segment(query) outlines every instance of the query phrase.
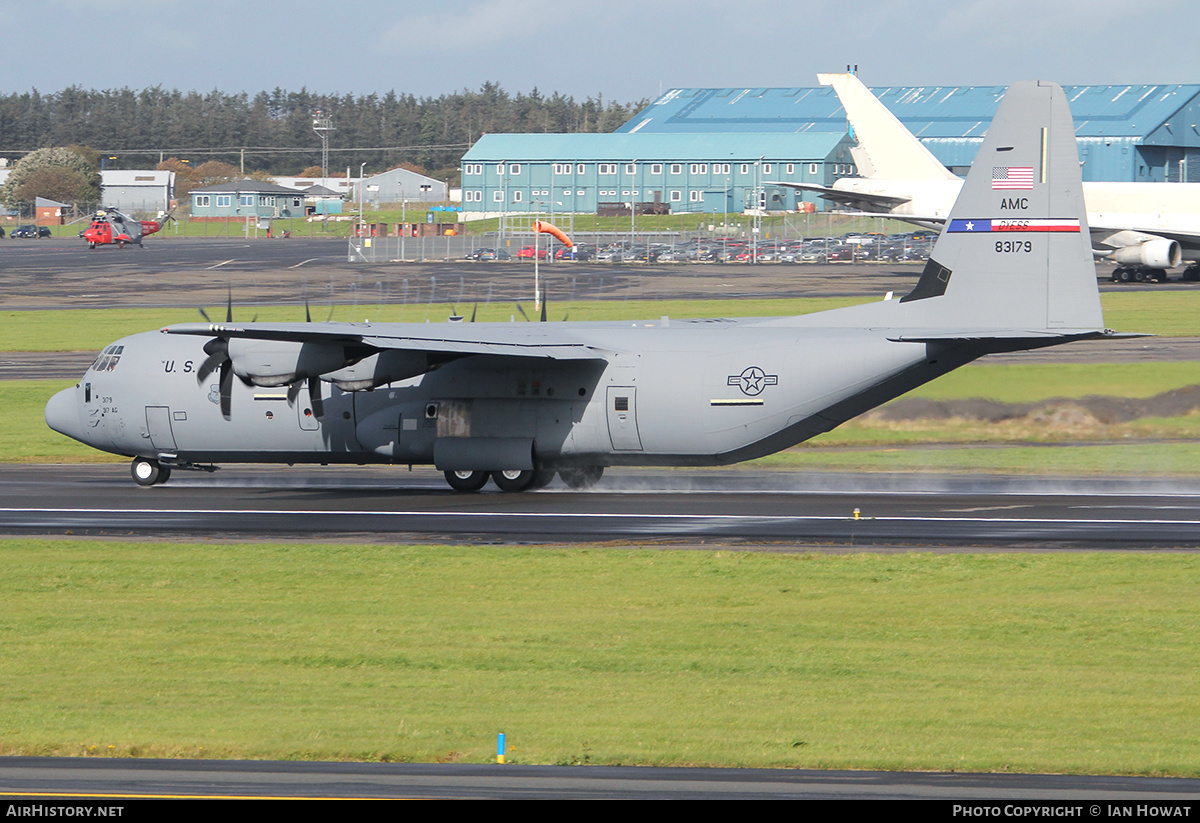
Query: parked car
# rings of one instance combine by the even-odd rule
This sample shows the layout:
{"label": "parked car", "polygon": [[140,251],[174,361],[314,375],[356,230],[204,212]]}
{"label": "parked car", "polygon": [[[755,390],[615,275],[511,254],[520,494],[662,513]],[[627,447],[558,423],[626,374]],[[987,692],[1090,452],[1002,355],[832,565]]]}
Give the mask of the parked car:
{"label": "parked car", "polygon": [[28,224],[20,226],[12,231],[10,236],[13,238],[29,238],[34,239],[42,237],[48,238],[52,236],[48,227]]}
{"label": "parked car", "polygon": [[533,246],[527,246],[520,249],[517,254],[517,259],[533,259],[536,253],[537,259],[542,260],[546,259],[548,251],[544,248],[536,248]]}
{"label": "parked car", "polygon": [[565,260],[588,261],[595,255],[595,247],[587,244],[577,244],[570,248],[561,247],[556,250],[554,257],[558,260]]}
{"label": "parked car", "polygon": [[506,261],[511,260],[511,256],[505,251],[489,247],[477,249],[465,255],[464,260],[483,261]]}
{"label": "parked car", "polygon": [[0,238],[4,238],[6,235],[4,228],[0,225]]}

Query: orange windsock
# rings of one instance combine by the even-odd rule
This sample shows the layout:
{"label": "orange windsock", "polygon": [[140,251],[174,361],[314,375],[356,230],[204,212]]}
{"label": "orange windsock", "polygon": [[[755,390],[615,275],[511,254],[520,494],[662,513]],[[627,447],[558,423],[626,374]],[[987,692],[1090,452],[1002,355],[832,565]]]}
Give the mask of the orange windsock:
{"label": "orange windsock", "polygon": [[552,224],[547,222],[538,220],[534,225],[535,231],[541,233],[546,233],[550,234],[561,242],[570,249],[574,245],[570,238],[560,229]]}

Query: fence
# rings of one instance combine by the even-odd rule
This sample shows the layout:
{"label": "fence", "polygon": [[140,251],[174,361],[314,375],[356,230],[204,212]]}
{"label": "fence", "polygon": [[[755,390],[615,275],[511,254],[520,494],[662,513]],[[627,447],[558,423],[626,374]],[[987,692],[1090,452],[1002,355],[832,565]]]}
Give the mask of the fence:
{"label": "fence", "polygon": [[[515,259],[520,249],[535,244],[532,227],[513,227],[511,220],[505,231],[476,235],[399,237],[350,238],[348,242],[348,261],[369,263],[404,262],[432,262],[460,260],[480,249],[491,248],[505,251]],[[658,230],[646,231],[637,230],[601,232],[567,231],[575,243],[600,247],[622,241],[637,244],[674,244],[695,238],[704,239],[725,238],[748,239],[754,236],[754,216],[730,216],[728,223],[717,220],[698,222],[694,228],[677,231]],[[909,231],[913,226],[881,218],[863,218],[831,213],[785,214],[762,222],[758,234],[760,240],[779,240],[818,236],[832,236],[849,231]],[[557,248],[557,244],[543,234],[537,241],[540,248]]]}

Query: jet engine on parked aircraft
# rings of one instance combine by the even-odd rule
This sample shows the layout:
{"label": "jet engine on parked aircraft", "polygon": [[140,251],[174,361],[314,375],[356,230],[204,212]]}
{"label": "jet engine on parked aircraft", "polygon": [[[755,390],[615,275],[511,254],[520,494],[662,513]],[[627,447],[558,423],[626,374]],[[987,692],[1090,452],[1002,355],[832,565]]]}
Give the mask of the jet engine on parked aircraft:
{"label": "jet engine on parked aircraft", "polygon": [[1120,264],[1128,266],[1140,266],[1157,269],[1169,269],[1180,265],[1182,258],[1182,252],[1179,243],[1173,240],[1162,238],[1157,238],[1137,245],[1121,247],[1114,251],[1112,258]]}

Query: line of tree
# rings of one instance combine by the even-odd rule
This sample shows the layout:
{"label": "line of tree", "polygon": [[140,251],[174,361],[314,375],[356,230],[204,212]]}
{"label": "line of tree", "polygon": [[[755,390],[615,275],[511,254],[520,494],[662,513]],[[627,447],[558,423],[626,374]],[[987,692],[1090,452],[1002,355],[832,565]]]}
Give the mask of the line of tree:
{"label": "line of tree", "polygon": [[455,184],[459,160],[468,147],[484,133],[540,132],[544,133],[612,132],[645,105],[645,101],[623,104],[590,97],[582,102],[558,93],[509,94],[491,81],[477,90],[420,98],[390,91],[382,95],[330,95],[280,89],[256,94],[167,90],[159,86],[143,89],[89,90],[76,86],[45,96],[37,91],[0,95],[0,155],[15,161],[20,154],[51,146],[84,145],[98,151],[105,168],[148,168],[171,155],[198,165],[212,159],[271,174],[293,175],[320,162],[321,142],[311,126],[318,111],[331,116],[335,130],[329,134],[329,171],[366,163],[368,172],[380,171],[406,163]]}

